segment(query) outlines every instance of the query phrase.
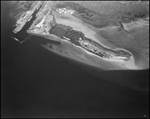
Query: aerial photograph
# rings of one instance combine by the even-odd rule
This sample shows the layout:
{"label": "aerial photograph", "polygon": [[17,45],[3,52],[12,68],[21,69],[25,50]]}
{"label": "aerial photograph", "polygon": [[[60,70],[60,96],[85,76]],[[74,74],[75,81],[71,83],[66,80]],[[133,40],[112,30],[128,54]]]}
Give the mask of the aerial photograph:
{"label": "aerial photograph", "polygon": [[125,1],[127,0],[113,1],[58,1],[53,0],[51,1],[1,1],[1,118],[149,118],[149,0],[143,0]]}

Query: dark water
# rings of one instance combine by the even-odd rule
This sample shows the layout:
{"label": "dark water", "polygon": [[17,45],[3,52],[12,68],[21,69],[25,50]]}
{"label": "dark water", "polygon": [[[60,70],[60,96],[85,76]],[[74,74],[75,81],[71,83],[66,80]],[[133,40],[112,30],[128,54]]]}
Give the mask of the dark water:
{"label": "dark water", "polygon": [[149,117],[149,92],[144,92],[136,91],[96,77],[84,72],[71,64],[68,63],[68,61],[58,56],[43,49],[39,46],[30,40],[21,45],[21,44],[12,39],[11,39],[4,35],[1,39],[2,47],[2,60],[1,64],[2,74],[1,78],[2,88],[1,94],[2,98],[1,102],[2,104],[2,117],[145,117]]}

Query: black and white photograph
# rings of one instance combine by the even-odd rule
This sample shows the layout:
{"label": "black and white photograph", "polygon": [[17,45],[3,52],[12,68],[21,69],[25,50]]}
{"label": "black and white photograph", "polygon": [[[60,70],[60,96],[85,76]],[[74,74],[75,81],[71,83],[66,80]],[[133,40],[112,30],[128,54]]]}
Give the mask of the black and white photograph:
{"label": "black and white photograph", "polygon": [[149,118],[149,1],[138,0],[136,1],[77,1],[54,1],[1,1],[1,118]]}

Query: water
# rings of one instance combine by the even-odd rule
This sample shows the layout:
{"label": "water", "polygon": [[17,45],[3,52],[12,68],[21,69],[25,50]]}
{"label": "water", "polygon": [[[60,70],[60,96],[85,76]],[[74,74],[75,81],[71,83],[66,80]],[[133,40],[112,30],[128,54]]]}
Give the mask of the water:
{"label": "water", "polygon": [[37,45],[31,40],[26,42],[22,45],[15,41],[7,38],[7,36],[2,38],[2,117],[143,117],[143,115],[149,116],[148,109],[149,111],[149,92],[142,92],[130,89],[120,85],[99,78],[89,74],[85,72],[79,68],[70,63],[65,59],[61,58],[58,56],[43,49]]}

